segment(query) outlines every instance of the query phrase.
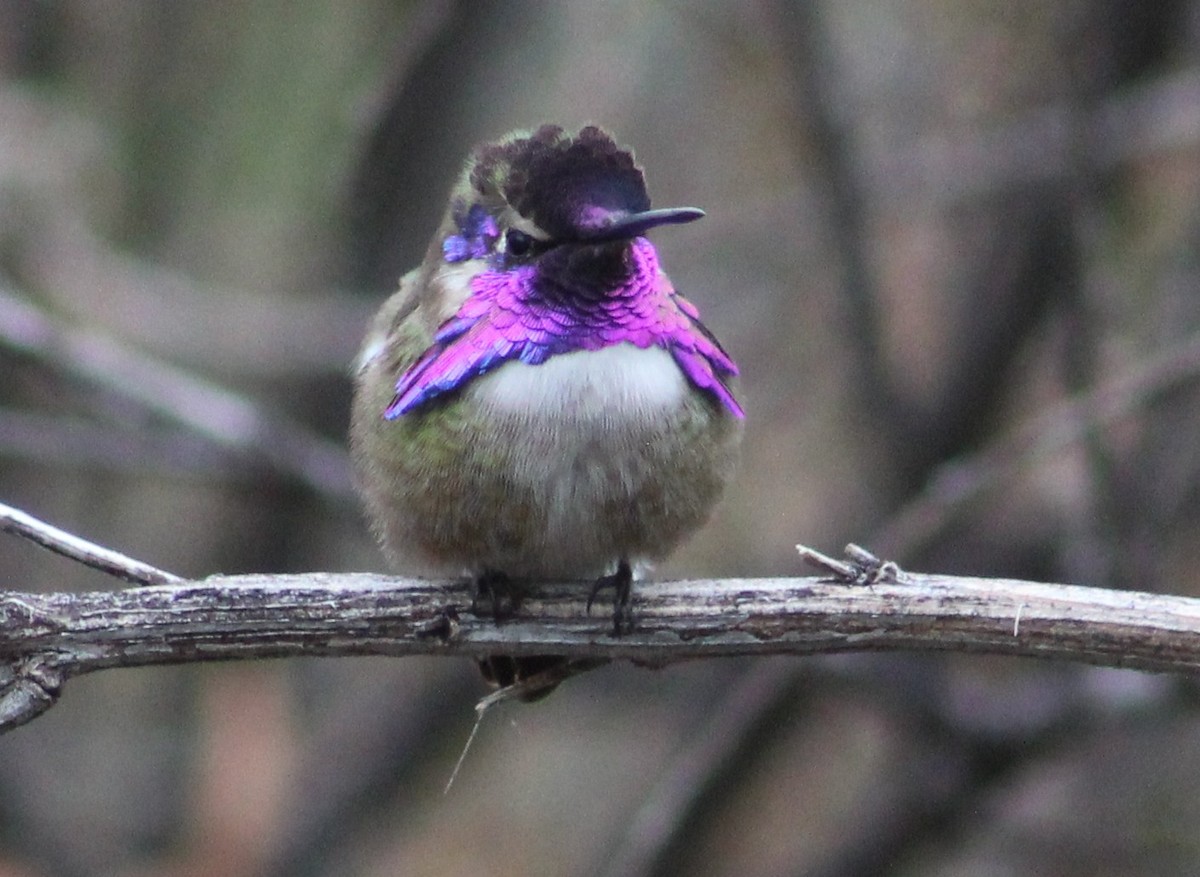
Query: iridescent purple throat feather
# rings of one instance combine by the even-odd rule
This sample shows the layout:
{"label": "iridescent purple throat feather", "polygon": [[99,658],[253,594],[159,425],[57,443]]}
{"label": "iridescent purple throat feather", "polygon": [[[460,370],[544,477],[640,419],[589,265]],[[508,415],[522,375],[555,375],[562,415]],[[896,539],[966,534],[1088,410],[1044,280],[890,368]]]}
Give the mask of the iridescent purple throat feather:
{"label": "iridescent purple throat feather", "polygon": [[556,355],[581,350],[597,350],[625,342],[641,348],[660,347],[668,351],[692,385],[713,395],[738,419],[745,415],[725,382],[738,371],[735,364],[701,323],[692,303],[678,295],[658,269],[656,250],[646,238],[637,238],[631,245],[633,268],[626,283],[615,289],[579,289],[564,297],[559,291],[551,302],[541,287],[535,265],[481,272],[471,280],[472,291],[456,314],[438,329],[432,346],[400,377],[392,404],[384,411],[387,419],[399,417],[513,359],[535,366]]}

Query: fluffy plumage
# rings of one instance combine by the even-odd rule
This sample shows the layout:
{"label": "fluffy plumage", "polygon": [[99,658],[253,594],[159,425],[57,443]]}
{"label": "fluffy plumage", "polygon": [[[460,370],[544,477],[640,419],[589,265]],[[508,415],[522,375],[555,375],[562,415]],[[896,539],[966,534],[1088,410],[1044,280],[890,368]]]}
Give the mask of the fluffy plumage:
{"label": "fluffy plumage", "polygon": [[572,136],[552,125],[481,146],[470,159],[422,265],[408,275],[377,316],[360,355],[351,436],[359,483],[379,539],[398,569],[436,573],[503,574],[517,579],[588,578],[664,556],[706,520],[734,467],[743,413],[734,393],[735,364],[662,271],[646,230],[668,222],[687,222],[703,214],[690,209],[651,212],[641,169],[605,132],[591,126]]}

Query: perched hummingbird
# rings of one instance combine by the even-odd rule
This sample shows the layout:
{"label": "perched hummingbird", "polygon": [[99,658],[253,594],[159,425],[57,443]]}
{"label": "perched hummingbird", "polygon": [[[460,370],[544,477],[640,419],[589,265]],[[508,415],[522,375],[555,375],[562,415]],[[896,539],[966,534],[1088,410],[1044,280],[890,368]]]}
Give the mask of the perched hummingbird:
{"label": "perched hummingbird", "polygon": [[694,207],[651,210],[642,172],[630,153],[597,126],[572,134],[550,125],[481,145],[469,159],[422,264],[404,277],[373,321],[358,360],[350,440],[359,483],[373,527],[393,565],[408,572],[472,575],[481,591],[496,592],[536,580],[594,580],[591,597],[602,587],[614,587],[614,635],[631,625],[629,602],[634,571],[664,556],[706,521],[735,464],[744,413],[730,387],[737,367],[665,275],[646,233],[660,225],[690,222],[704,215]]}

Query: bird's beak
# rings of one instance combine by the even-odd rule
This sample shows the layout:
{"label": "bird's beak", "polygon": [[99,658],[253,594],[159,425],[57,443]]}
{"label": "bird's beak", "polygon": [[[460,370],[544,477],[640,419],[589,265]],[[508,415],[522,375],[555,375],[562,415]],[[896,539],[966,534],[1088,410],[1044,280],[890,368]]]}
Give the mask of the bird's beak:
{"label": "bird's beak", "polygon": [[638,212],[613,215],[596,227],[585,232],[580,235],[581,240],[588,243],[609,241],[632,238],[643,234],[652,228],[663,225],[689,223],[706,215],[702,209],[688,207],[649,210]]}

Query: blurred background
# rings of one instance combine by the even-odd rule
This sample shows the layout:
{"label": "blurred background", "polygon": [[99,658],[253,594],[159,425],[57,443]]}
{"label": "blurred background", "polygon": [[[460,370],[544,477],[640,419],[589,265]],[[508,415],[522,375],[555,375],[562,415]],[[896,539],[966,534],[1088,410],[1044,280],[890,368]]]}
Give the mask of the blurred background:
{"label": "blurred background", "polygon": [[[710,525],[658,573],[663,577],[799,575],[796,541],[835,553],[851,539],[911,568],[1191,594],[1200,592],[1200,4],[1195,0],[700,2],[229,2],[0,0],[0,500],[182,576],[219,572],[384,569],[351,492],[344,450],[351,361],[369,315],[423,253],[460,164],[473,144],[522,126],[600,122],[637,150],[656,204],[705,207],[704,222],[654,234],[666,267],[741,365],[748,429],[742,473]],[[1187,875],[1200,873],[1200,695],[1193,680],[1001,658],[870,653],[810,659],[700,662],[653,671],[619,664],[568,682],[546,700],[489,713],[450,793],[442,792],[485,690],[469,660],[302,660],[113,671],[73,680],[54,711],[0,739],[0,877],[119,875],[918,875]],[[0,588],[28,590],[112,588],[116,583],[12,538],[0,539]]]}

